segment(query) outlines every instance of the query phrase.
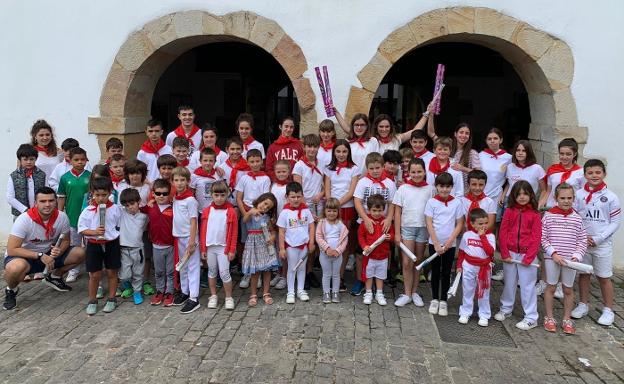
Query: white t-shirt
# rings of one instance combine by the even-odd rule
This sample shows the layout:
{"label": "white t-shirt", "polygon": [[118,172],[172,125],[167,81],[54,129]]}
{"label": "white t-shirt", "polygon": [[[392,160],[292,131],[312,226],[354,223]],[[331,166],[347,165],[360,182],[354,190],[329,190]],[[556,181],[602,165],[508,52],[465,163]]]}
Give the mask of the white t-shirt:
{"label": "white t-shirt", "polygon": [[157,165],[157,161],[160,156],[167,154],[172,154],[172,148],[168,145],[164,145],[156,154],[150,153],[140,150],[137,155],[137,160],[144,162],[147,166],[147,180],[152,182],[160,177],[160,174]]}
{"label": "white t-shirt", "polygon": [[433,192],[433,187],[429,185],[422,187],[418,187],[408,184],[403,184],[398,189],[393,199],[392,203],[401,208],[401,226],[408,227],[425,227],[424,211],[425,207]]}
{"label": "white t-shirt", "polygon": [[327,165],[331,162],[332,154],[332,149],[326,150],[322,147],[320,147],[317,156],[318,164],[318,168],[323,172]]}
{"label": "white t-shirt", "polygon": [[[464,251],[468,256],[476,257],[481,259],[485,259],[489,258],[483,247],[482,241],[480,236],[476,232],[472,231],[466,231],[462,237],[460,243],[460,250]],[[488,233],[486,237],[492,248],[496,250],[496,239],[494,234]]]}
{"label": "white t-shirt", "polygon": [[205,244],[208,246],[215,245],[226,246],[227,244],[226,234],[227,230],[227,209],[218,209],[210,208],[208,219],[207,228],[210,229],[206,231],[206,235]]}
{"label": "white t-shirt", "polygon": [[314,222],[314,217],[309,209],[306,208],[301,211],[301,218],[298,217],[299,210],[283,209],[278,218],[277,222],[277,226],[281,228],[285,228],[285,240],[288,245],[292,247],[300,246],[309,242],[309,225]]}
{"label": "white t-shirt", "polygon": [[482,170],[487,174],[487,182],[485,188],[485,194],[496,201],[501,195],[506,178],[506,174],[507,166],[511,163],[512,155],[508,153],[504,153],[500,155],[496,156],[489,154],[482,150],[479,155]]}
{"label": "white t-shirt", "polygon": [[26,206],[19,201],[16,197],[15,192],[15,188],[12,177],[9,177],[7,183],[6,199],[9,205],[14,208],[21,213],[34,206],[35,201],[35,197],[34,182],[32,177],[27,178],[27,186],[28,206]]}
{"label": "white t-shirt", "polygon": [[[463,176],[462,172],[453,169],[449,167],[446,172],[452,176],[453,180],[453,187],[451,191],[451,195],[456,198],[460,197],[464,195],[464,187]],[[434,186],[433,193],[434,194],[436,193],[435,184],[435,180],[436,176],[433,172],[429,171],[429,169],[427,166],[426,178],[427,184]]]}
{"label": "white t-shirt", "polygon": [[322,173],[321,169],[317,164],[316,169],[308,167],[302,160],[298,160],[295,164],[293,168],[292,174],[300,176],[302,180],[303,193],[306,204],[310,204],[313,196],[319,194],[322,189],[324,175]]}
{"label": "white t-shirt", "polygon": [[273,183],[270,191],[274,196],[276,199],[277,203],[276,212],[279,217],[280,212],[284,209],[283,208],[286,203],[286,185],[280,185],[276,183]]}
{"label": "white t-shirt", "polygon": [[206,177],[200,176],[194,173],[191,174],[191,178],[190,187],[195,190],[195,197],[198,202],[199,206],[199,212],[201,212],[212,203],[211,190],[212,183],[213,184],[221,179],[216,172],[212,177]]}
{"label": "white t-shirt", "polygon": [[379,147],[379,143],[377,139],[372,136],[369,140],[361,145],[357,142],[350,143],[351,153],[353,162],[355,163],[359,170],[360,174],[364,174],[366,171],[365,159],[368,154],[372,152],[380,152]]}
{"label": "white t-shirt", "polygon": [[[193,152],[189,159],[189,164],[187,168],[192,172],[201,166],[200,159],[201,151],[197,151]],[[216,157],[214,167],[220,167],[225,161],[228,157],[227,153],[224,151],[222,149]]]}
{"label": "white t-shirt", "polygon": [[[547,181],[547,185],[551,187],[551,189],[546,205],[548,207],[553,207],[557,205],[555,197],[555,190],[558,185],[561,184],[561,179],[564,173],[556,173],[549,176]],[[566,181],[566,183],[572,186],[575,192],[576,191],[580,190],[584,185],[586,181],[584,177],[584,171],[582,166],[580,168],[572,172],[570,176]]]}
{"label": "white t-shirt", "polygon": [[[486,197],[479,201],[479,207],[485,211],[488,215],[492,214],[496,214],[498,209],[497,202],[491,198],[486,196]],[[467,222],[469,219],[467,215],[472,202],[466,197],[462,195],[459,199],[462,205],[463,213],[466,217]]]}
{"label": "white t-shirt", "polygon": [[235,190],[236,186],[240,183],[241,179],[246,175],[247,171],[238,171],[236,175],[236,179],[234,185],[230,185],[230,178],[233,171],[232,167],[230,167],[225,161],[220,167],[224,173],[223,178],[226,182],[231,191],[230,195],[228,198],[228,202],[230,202],[233,206],[237,206],[235,195]]}
{"label": "white t-shirt", "polygon": [[248,151],[251,149],[258,149],[261,153],[263,160],[265,157],[265,151],[263,146],[259,141],[255,140],[248,145],[247,146],[243,145],[242,158],[246,159]]}
{"label": "white t-shirt", "polygon": [[388,211],[388,206],[393,200],[396,190],[396,184],[390,178],[385,178],[382,182],[384,186],[381,185],[364,176],[357,182],[354,194],[354,198],[362,199],[362,204],[365,211],[368,214],[367,200],[371,195],[380,194],[387,203],[383,214],[386,215]]}
{"label": "white t-shirt", "polygon": [[[141,199],[139,204],[141,208],[142,207],[147,205],[148,199],[151,189],[149,184],[144,184],[139,187],[135,187],[130,185],[125,181],[120,182],[118,188],[118,192],[120,197],[122,191],[129,188],[136,189],[139,193]],[[121,202],[118,203],[121,204]]]}
{"label": "white t-shirt", "polygon": [[[58,191],[58,187],[60,182],[61,177],[66,173],[72,169],[72,164],[65,161],[60,162],[62,163],[57,164],[53,171],[48,180],[48,186],[52,188],[56,191]],[[85,166],[85,170],[92,171],[92,166],[88,161]]]}
{"label": "white t-shirt", "polygon": [[257,176],[254,178],[246,173],[237,184],[235,190],[239,193],[243,193],[243,203],[249,207],[253,206],[253,201],[257,198],[262,194],[270,191],[271,183],[269,176]]}
{"label": "white t-shirt", "polygon": [[147,229],[148,218],[146,214],[140,212],[136,214],[130,214],[125,208],[121,208],[120,229],[120,244],[121,246],[137,248],[143,247],[143,232]]}
{"label": "white t-shirt", "polygon": [[423,155],[414,157],[419,158],[423,160],[425,164],[425,170],[428,170],[430,161],[436,156],[431,152],[427,150]]}
{"label": "white t-shirt", "polygon": [[[331,170],[325,167],[324,171],[325,175],[329,177],[330,181],[330,196],[334,198],[339,199],[345,195],[349,191],[351,184],[353,178],[360,175],[360,170],[357,166],[353,166],[350,168],[341,168],[339,174],[337,170]],[[340,206],[342,208],[354,207],[353,200],[351,199]]]}
{"label": "white t-shirt", "polygon": [[[202,134],[201,130],[199,130],[190,138],[189,143],[190,141],[189,155],[190,155],[200,146],[202,138]],[[166,145],[173,149],[173,142],[177,135],[175,131],[176,130],[174,130],[167,135],[165,141]]]}
{"label": "white t-shirt", "polygon": [[340,237],[344,224],[339,220],[333,224],[329,223],[328,220],[322,220],[321,224],[318,225],[323,225],[324,234],[325,236],[325,240],[328,244],[331,249],[336,249],[340,242]]}
{"label": "white t-shirt", "polygon": [[378,152],[381,154],[385,153],[388,150],[396,150],[398,151],[402,143],[398,135],[395,135],[388,143],[384,143],[379,140],[378,139],[379,147]]}
{"label": "white t-shirt", "polygon": [[173,208],[173,226],[172,233],[174,237],[190,237],[191,226],[190,222],[192,217],[193,218],[197,219],[198,215],[198,202],[194,197],[190,197],[183,199],[177,199],[174,197],[172,206]]}
{"label": "white t-shirt", "polygon": [[606,188],[593,193],[590,201],[586,204],[586,199],[589,194],[584,188],[578,191],[576,195],[574,208],[582,218],[584,226],[588,235],[592,237],[598,246],[604,242],[611,244],[612,236],[619,228],[621,219],[621,207],[619,199],[616,194]]}
{"label": "white t-shirt", "polygon": [[48,185],[49,179],[53,172],[55,168],[59,163],[64,162],[64,152],[59,150],[56,156],[48,156],[43,152],[38,152],[38,156],[35,165],[40,169],[46,174],[46,185]]}
{"label": "white t-shirt", "polygon": [[[104,225],[105,229],[104,237],[106,241],[117,239],[119,235],[121,212],[121,205],[114,204],[106,208],[105,223]],[[83,210],[79,217],[77,229],[80,234],[86,230],[96,230],[100,225],[100,217],[99,208],[92,205],[90,205]],[[85,236],[85,238],[97,239],[97,236]]]}
{"label": "white t-shirt", "polygon": [[49,239],[46,238],[45,232],[45,228],[40,225],[35,223],[26,212],[22,213],[15,221],[12,226],[10,234],[23,240],[22,243],[22,248],[36,252],[48,252],[56,242],[60,234],[64,234],[69,237],[70,226],[68,216],[63,212],[59,210],[59,214],[53,226],[53,231]]}
{"label": "white t-shirt", "polygon": [[521,180],[525,180],[530,184],[533,189],[534,193],[537,195],[539,187],[539,181],[544,178],[545,174],[546,174],[543,168],[538,164],[534,164],[528,167],[524,168],[519,167],[513,163],[510,163],[507,167],[506,174],[506,178],[509,185],[506,195],[507,198],[511,191],[511,189],[517,181]]}
{"label": "white t-shirt", "polygon": [[[461,202],[456,198],[447,202],[447,206],[446,204],[431,197],[426,204],[424,213],[426,217],[431,217],[433,220],[433,228],[440,244],[444,244],[450,237],[455,228],[457,219],[462,219],[464,215]],[[434,244],[430,235],[429,239],[429,243]]]}

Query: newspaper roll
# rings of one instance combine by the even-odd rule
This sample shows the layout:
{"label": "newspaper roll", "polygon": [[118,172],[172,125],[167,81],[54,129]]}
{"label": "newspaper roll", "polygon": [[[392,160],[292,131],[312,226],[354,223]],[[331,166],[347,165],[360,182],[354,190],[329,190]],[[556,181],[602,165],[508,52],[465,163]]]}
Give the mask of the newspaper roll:
{"label": "newspaper roll", "polygon": [[371,244],[368,250],[363,252],[363,255],[366,256],[370,255],[374,250],[377,247],[386,240],[386,234],[382,234],[376,241]]}
{"label": "newspaper roll", "polygon": [[299,267],[305,262],[306,262],[308,257],[307,252],[306,255],[298,261],[292,269],[293,272],[296,272]]}
{"label": "newspaper roll", "polygon": [[539,268],[540,264],[538,263],[532,263],[528,265],[524,264],[521,260],[517,260],[511,259],[510,261],[515,264],[523,265],[524,266],[528,266],[532,267]]}
{"label": "newspaper roll", "polygon": [[[98,206],[99,216],[99,220],[100,226],[104,227],[105,229],[106,211],[107,207],[106,204],[101,204]],[[105,240],[105,235],[101,235],[96,238],[99,240]]]}
{"label": "newspaper roll", "polygon": [[581,273],[588,274],[593,274],[594,272],[593,266],[588,264],[573,261],[567,260],[565,260],[565,265],[570,268],[574,269],[581,272]]}
{"label": "newspaper roll", "polygon": [[426,266],[437,257],[438,257],[438,253],[437,252],[435,253],[426,259],[420,264],[415,267],[416,270],[420,270]]}
{"label": "newspaper roll", "polygon": [[175,266],[175,270],[178,272],[187,264],[190,258],[190,253],[187,251],[185,251],[185,253]]}
{"label": "newspaper roll", "polygon": [[[60,247],[60,245],[62,241],[65,236],[64,234],[60,234],[54,246],[56,248]],[[47,266],[44,268],[43,275],[47,275],[49,274],[49,270],[48,270]]]}
{"label": "newspaper roll", "polygon": [[262,231],[267,244],[269,255],[273,257],[276,257],[277,253],[275,247],[275,245],[271,242],[270,241],[270,235],[267,224],[264,221],[261,225]]}
{"label": "newspaper roll", "polygon": [[462,273],[461,271],[457,272],[457,273],[453,282],[447,293],[448,298],[454,297],[456,296],[459,285],[461,279]]}
{"label": "newspaper roll", "polygon": [[409,258],[414,262],[418,261],[416,257],[412,252],[403,242],[399,243],[400,248],[405,254],[408,258]]}

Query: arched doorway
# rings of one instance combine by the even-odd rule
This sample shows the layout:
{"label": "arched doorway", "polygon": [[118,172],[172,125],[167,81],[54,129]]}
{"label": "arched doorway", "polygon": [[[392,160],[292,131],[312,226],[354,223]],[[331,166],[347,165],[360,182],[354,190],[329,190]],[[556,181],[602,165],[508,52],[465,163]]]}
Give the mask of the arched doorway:
{"label": "arched doorway", "polygon": [[511,64],[504,59],[498,52],[482,46],[468,43],[449,43],[441,42],[420,47],[406,54],[393,65],[383,79],[374,96],[369,113],[372,117],[384,112],[394,117],[400,129],[405,130],[414,125],[432,97],[436,73],[437,63],[445,64],[445,86],[440,115],[436,117],[438,135],[450,136],[458,122],[469,122],[473,130],[475,148],[481,148],[488,129],[494,126],[502,130],[505,136],[504,142],[509,150],[515,141],[528,138],[529,128],[531,122],[528,95],[522,81]]}
{"label": "arched doorway", "polygon": [[181,56],[192,49],[208,44],[230,42],[253,45],[269,53],[281,67],[289,79],[293,92],[297,97],[301,132],[312,131],[316,126],[315,96],[309,80],[302,75],[309,69],[306,59],[301,49],[276,22],[253,13],[241,11],[218,16],[202,11],[184,11],[163,16],[148,23],[139,30],[131,34],[120,48],[111,67],[100,97],[100,117],[90,117],[88,122],[89,132],[98,136],[98,141],[102,154],[105,141],[114,136],[121,138],[127,149],[126,153],[135,153],[144,139],[144,127],[152,112],[152,102],[158,81],[166,70]]}

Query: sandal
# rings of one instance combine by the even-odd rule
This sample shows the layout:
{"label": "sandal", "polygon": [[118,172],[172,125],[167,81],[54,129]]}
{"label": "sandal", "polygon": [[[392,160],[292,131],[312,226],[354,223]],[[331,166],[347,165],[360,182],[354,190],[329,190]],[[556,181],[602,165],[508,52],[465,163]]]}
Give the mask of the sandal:
{"label": "sandal", "polygon": [[248,306],[251,307],[255,307],[257,304],[257,295],[251,295],[248,301]]}
{"label": "sandal", "polygon": [[264,302],[266,305],[270,305],[274,302],[272,297],[270,293],[264,293],[262,297]]}

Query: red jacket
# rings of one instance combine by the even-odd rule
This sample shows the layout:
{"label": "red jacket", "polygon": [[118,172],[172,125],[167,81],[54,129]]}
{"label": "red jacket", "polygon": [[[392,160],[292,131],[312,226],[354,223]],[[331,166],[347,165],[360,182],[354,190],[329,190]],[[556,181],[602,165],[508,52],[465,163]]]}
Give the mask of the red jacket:
{"label": "red jacket", "polygon": [[269,147],[267,151],[266,157],[265,170],[273,182],[276,182],[274,171],[275,163],[279,160],[289,160],[291,169],[291,172],[295,164],[303,154],[303,148],[300,140],[294,139],[295,141],[285,144],[278,144],[277,142],[273,142]]}
{"label": "red jacket", "polygon": [[153,244],[165,246],[172,246],[174,241],[172,233],[173,221],[173,210],[171,205],[161,212],[158,204],[154,203],[151,207],[147,206],[142,207],[141,211],[147,215],[149,219],[149,226],[148,230],[150,238]]}
{"label": "red jacket", "polygon": [[524,254],[523,263],[528,264],[532,262],[536,257],[540,247],[542,228],[541,216],[538,212],[532,209],[521,209],[516,207],[512,207],[505,210],[499,232],[499,242],[501,257],[505,259],[510,257],[510,251],[517,253]]}
{"label": "red jacket", "polygon": [[[359,225],[358,232],[358,239],[360,246],[362,249],[373,244],[383,233],[383,222],[385,218],[383,216],[378,219],[374,219],[369,216],[369,217],[373,222],[373,227],[374,229],[373,234],[370,234],[363,223]],[[390,248],[390,244],[392,243],[394,230],[390,227],[389,233],[391,239],[384,241],[372,251],[372,253],[365,257],[378,260],[383,260],[389,258]]]}
{"label": "red jacket", "polygon": [[[226,255],[236,252],[238,231],[238,218],[234,208],[228,201],[225,204],[227,208],[226,217],[226,245],[224,251]],[[208,226],[210,210],[211,206],[207,206],[203,211],[201,217],[202,217],[200,231],[200,250],[203,254],[207,250],[206,241],[206,237]]]}

